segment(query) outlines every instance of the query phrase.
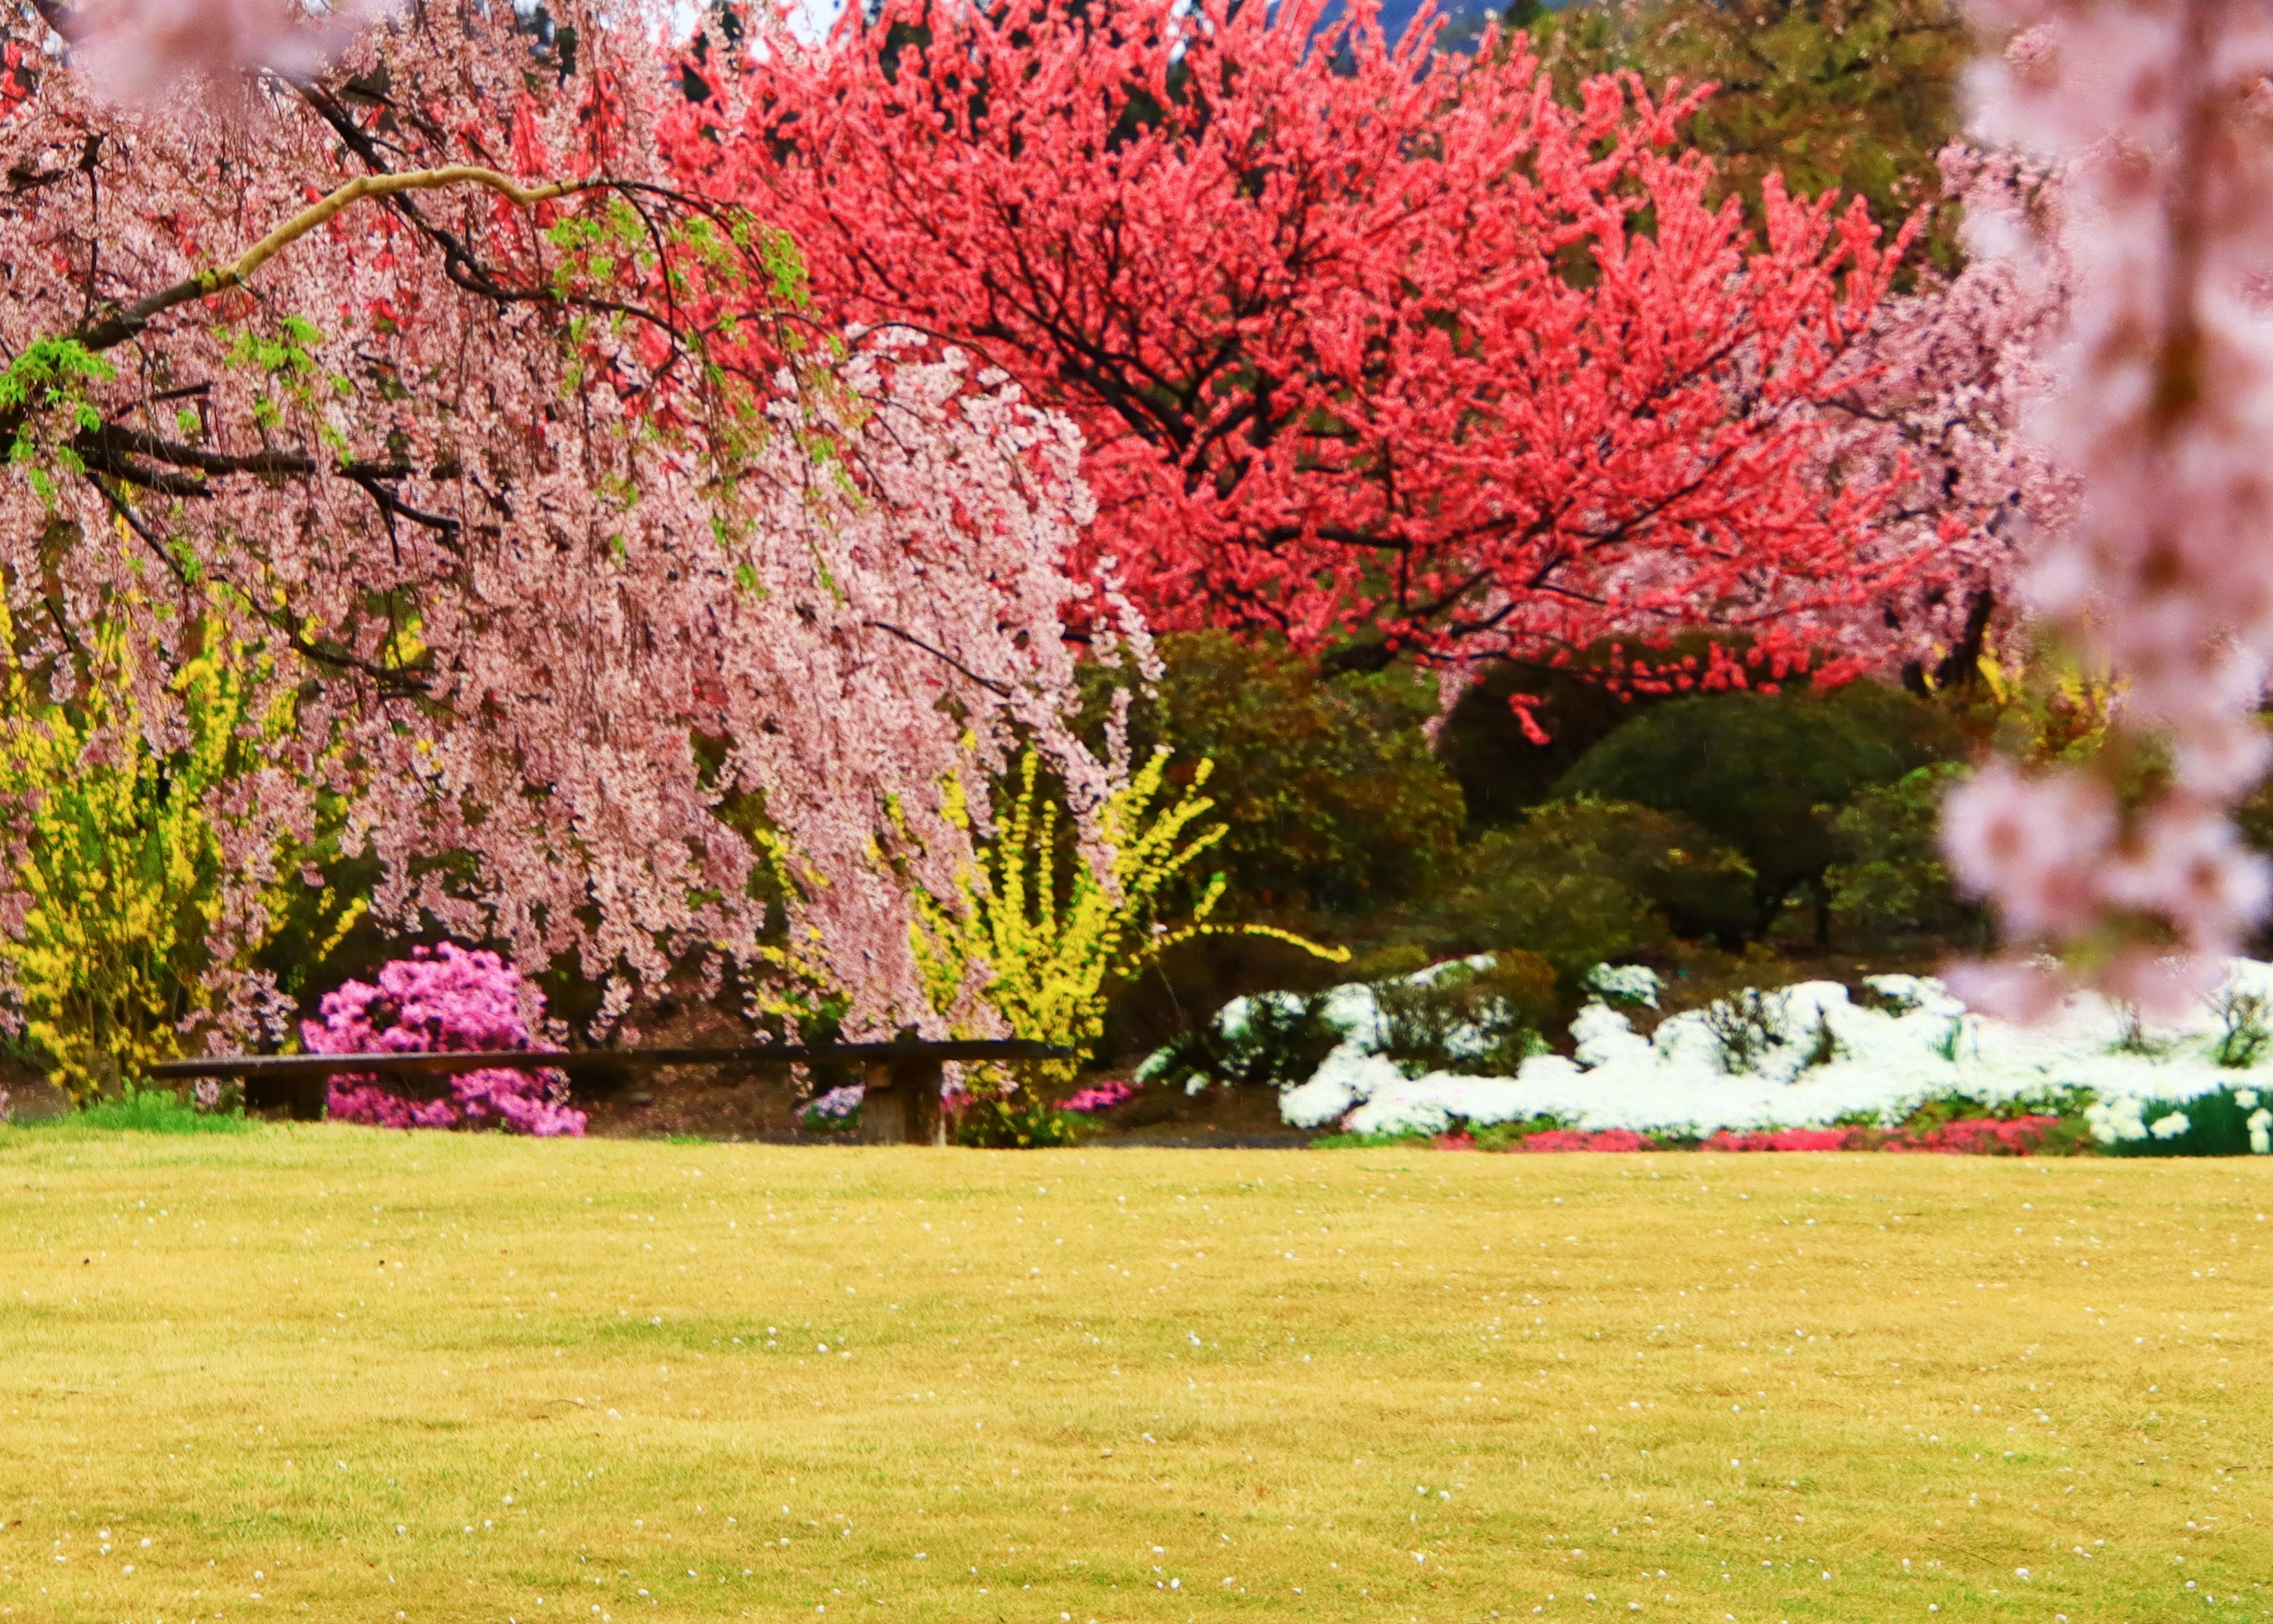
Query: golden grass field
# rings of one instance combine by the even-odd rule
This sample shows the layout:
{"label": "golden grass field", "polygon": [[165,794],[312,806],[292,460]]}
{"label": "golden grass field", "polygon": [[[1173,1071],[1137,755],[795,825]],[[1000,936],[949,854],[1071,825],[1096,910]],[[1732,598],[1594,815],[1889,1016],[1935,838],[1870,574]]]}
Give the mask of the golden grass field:
{"label": "golden grass field", "polygon": [[2125,1624],[2266,1614],[2273,1561],[2265,1362],[2273,1315],[2273,1168],[2263,1164],[1812,1156],[1493,1156],[1416,1152],[1071,1151],[1015,1154],[395,1135],[339,1127],[270,1127],[234,1138],[0,1129],[0,1613],[106,1624],[223,1620],[2029,1620]]}

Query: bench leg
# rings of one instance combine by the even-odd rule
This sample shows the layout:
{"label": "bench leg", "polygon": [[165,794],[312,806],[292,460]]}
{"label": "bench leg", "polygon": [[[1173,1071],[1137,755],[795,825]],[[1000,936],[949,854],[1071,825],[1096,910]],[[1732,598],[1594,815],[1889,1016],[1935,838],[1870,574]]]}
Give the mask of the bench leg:
{"label": "bench leg", "polygon": [[934,1060],[911,1063],[908,1067],[909,1081],[903,1085],[909,1092],[908,1121],[910,1142],[941,1149],[948,1143],[947,1125],[942,1099],[943,1077],[941,1063]]}
{"label": "bench leg", "polygon": [[919,1144],[938,1147],[946,1144],[945,1121],[941,1102],[941,1065],[936,1060],[914,1059],[873,1062],[868,1066],[861,1115],[861,1140],[866,1144]]}

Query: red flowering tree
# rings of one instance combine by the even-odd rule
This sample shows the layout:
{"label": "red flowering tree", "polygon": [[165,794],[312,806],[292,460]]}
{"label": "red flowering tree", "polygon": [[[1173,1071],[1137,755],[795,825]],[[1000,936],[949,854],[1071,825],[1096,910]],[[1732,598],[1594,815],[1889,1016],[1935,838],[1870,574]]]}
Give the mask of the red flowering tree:
{"label": "red flowering tree", "polygon": [[1915,551],[1862,547],[1880,489],[1827,486],[1812,466],[1818,402],[1865,330],[1895,258],[1861,206],[1796,200],[1767,184],[1765,243],[1752,239],[1734,205],[1711,206],[1712,167],[1673,143],[1695,93],[1652,94],[1632,76],[1588,81],[1575,108],[1557,101],[1520,34],[1489,40],[1474,59],[1429,56],[1425,23],[1390,47],[1364,4],[1344,30],[1320,32],[1321,3],[1016,0],[988,7],[889,0],[873,19],[851,5],[824,43],[698,38],[667,146],[686,182],[785,228],[806,250],[816,301],[849,321],[906,323],[973,346],[1081,426],[1100,517],[1080,548],[1086,568],[1114,567],[1158,629],[1212,625],[1273,631],[1360,663],[1407,644],[1441,656],[1525,654],[1707,625],[1746,630],[1778,660],[1878,635],[1861,607],[1908,574]]}

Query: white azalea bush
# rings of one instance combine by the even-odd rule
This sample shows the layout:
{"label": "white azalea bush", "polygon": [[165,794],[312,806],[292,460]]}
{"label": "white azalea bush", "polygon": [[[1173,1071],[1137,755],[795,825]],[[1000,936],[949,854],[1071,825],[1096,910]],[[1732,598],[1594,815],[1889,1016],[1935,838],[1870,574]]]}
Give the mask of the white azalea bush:
{"label": "white azalea bush", "polygon": [[[1570,1026],[1571,1054],[1535,1048],[1513,1066],[1465,1064],[1466,1055],[1508,1057],[1504,1030],[1452,1031],[1443,1045],[1451,1060],[1418,1075],[1390,1052],[1397,988],[1489,970],[1487,956],[1435,966],[1394,983],[1341,985],[1317,994],[1268,993],[1229,1003],[1212,1023],[1213,1040],[1232,1049],[1291,1030],[1303,1034],[1299,1064],[1276,1051],[1249,1057],[1252,1075],[1280,1083],[1283,1117],[1292,1125],[1366,1134],[1426,1134],[1546,1121],[1585,1133],[1624,1132],[1678,1141],[1863,1123],[1892,1128],[1939,1101],[2001,1117],[2027,1112],[2082,1118],[2097,1149],[2114,1154],[2273,1154],[2273,1110],[2251,1083],[2257,1061],[2273,1057],[2264,1014],[2273,1007],[2273,965],[2238,959],[2219,994],[2184,1022],[2146,1028],[2135,1013],[2089,993],[2074,996],[2047,1022],[2024,1027],[1975,1013],[1932,977],[1870,977],[1859,999],[1829,980],[1757,990],[1664,1019],[1649,1037],[1635,1031],[1628,1009],[1654,1006],[1661,983],[1646,967],[1602,967],[1588,980],[1592,996]],[[1139,1080],[1207,1087],[1209,1077],[1178,1066],[1176,1051],[1163,1049],[1147,1061]]]}

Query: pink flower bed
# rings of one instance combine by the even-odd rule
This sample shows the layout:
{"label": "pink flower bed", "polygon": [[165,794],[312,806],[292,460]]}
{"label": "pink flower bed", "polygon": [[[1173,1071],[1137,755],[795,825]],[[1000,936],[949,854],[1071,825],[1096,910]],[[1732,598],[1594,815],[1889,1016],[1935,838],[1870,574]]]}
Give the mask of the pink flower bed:
{"label": "pink flower bed", "polygon": [[1737,1134],[1723,1130],[1703,1141],[1700,1149],[1710,1151],[1743,1152],[1783,1152],[1840,1150],[1853,1148],[1857,1131],[1845,1128],[1796,1129]]}
{"label": "pink flower bed", "polygon": [[2046,1134],[2060,1122],[2059,1117],[2033,1115],[2010,1120],[1968,1119],[1952,1122],[1919,1134],[1891,1136],[1880,1148],[1887,1150],[1954,1154],[2028,1155],[2041,1148]]}
{"label": "pink flower bed", "polygon": [[[2034,1115],[2009,1120],[1984,1119],[1958,1120],[1926,1130],[1888,1133],[1861,1127],[1798,1128],[1747,1133],[1718,1132],[1703,1141],[1699,1149],[1717,1152],[1815,1152],[1844,1150],[1947,1154],[2029,1155],[2040,1149],[2047,1134],[2060,1120],[2055,1116]],[[1629,1149],[1632,1146],[1571,1145],[1553,1149]]]}
{"label": "pink flower bed", "polygon": [[[1888,1133],[1861,1127],[1797,1128],[1740,1133],[1722,1130],[1701,1142],[1698,1149],[1716,1153],[1870,1151],[1947,1154],[2029,1155],[2040,1149],[2047,1134],[2061,1119],[2039,1114],[2010,1120],[1963,1119],[1922,1131]],[[1624,1129],[1600,1130],[1549,1129],[1526,1136],[1510,1147],[1516,1151],[1542,1153],[1648,1151],[1662,1148],[1647,1135]],[[1478,1148],[1473,1136],[1463,1130],[1436,1136],[1434,1147],[1444,1150],[1473,1151]]]}
{"label": "pink flower bed", "polygon": [[1529,1135],[1516,1142],[1514,1149],[1523,1152],[1558,1153],[1563,1152],[1632,1152],[1651,1150],[1658,1148],[1648,1137],[1629,1130],[1613,1129],[1590,1133],[1580,1130],[1550,1129]]}
{"label": "pink flower bed", "polygon": [[1085,1114],[1103,1113],[1134,1097],[1140,1091],[1136,1084],[1126,1081],[1114,1080],[1078,1091],[1059,1104],[1060,1111]]}
{"label": "pink flower bed", "polygon": [[[446,943],[438,949],[414,948],[411,956],[383,966],[376,985],[351,981],[321,1000],[321,1021],[303,1022],[303,1041],[309,1052],[319,1054],[526,1051],[532,1037],[521,1009],[521,972],[488,951],[468,951]],[[587,1115],[568,1107],[567,1078],[554,1069],[529,1073],[499,1068],[451,1077],[449,1096],[424,1101],[411,1100],[380,1086],[371,1074],[335,1075],[327,1090],[327,1113],[333,1119],[400,1129],[495,1126],[539,1136],[582,1136]]]}

